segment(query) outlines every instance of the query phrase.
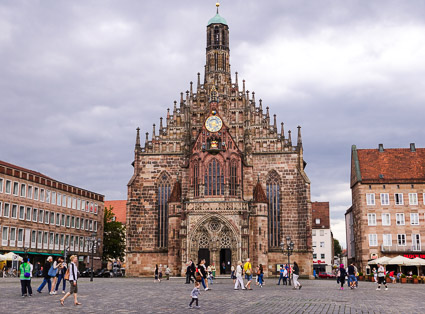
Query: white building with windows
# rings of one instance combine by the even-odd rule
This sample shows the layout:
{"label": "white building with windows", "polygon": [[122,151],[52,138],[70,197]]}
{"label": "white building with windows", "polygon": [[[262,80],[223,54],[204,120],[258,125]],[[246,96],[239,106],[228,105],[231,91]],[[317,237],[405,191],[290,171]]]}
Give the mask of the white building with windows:
{"label": "white building with windows", "polygon": [[313,220],[312,225],[312,236],[313,258],[313,268],[316,272],[317,275],[320,272],[331,272],[333,263],[333,236],[330,228],[329,207],[329,202],[312,202],[312,216]]}
{"label": "white building with windows", "polygon": [[385,149],[381,143],[378,149],[358,149],[353,145],[352,149],[351,172],[352,206],[346,213],[347,253],[350,261],[354,261],[364,271],[368,272],[367,265],[368,261],[384,256],[393,257],[400,255],[410,258],[419,257],[425,258],[424,244],[422,240],[425,236],[425,149],[417,147],[412,143],[408,149]]}

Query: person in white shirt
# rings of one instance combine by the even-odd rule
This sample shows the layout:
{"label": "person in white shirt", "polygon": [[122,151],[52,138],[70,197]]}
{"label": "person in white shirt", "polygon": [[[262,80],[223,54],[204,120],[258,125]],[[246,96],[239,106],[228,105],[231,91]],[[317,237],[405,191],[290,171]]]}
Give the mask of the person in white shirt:
{"label": "person in white shirt", "polygon": [[245,290],[244,284],[242,276],[243,269],[242,266],[242,262],[240,261],[238,261],[238,265],[236,269],[236,280],[234,288],[236,290],[238,290],[238,286],[240,285],[243,291],[244,290]]}
{"label": "person in white shirt", "polygon": [[63,307],[65,299],[71,295],[72,293],[74,296],[74,304],[76,305],[80,305],[82,304],[78,302],[77,296],[78,290],[77,282],[78,278],[78,269],[77,267],[78,259],[76,255],[72,255],[70,259],[71,261],[68,268],[69,273],[70,291],[66,293],[64,297],[60,300],[60,302]]}
{"label": "person in white shirt", "polygon": [[381,283],[384,284],[385,288],[385,290],[389,290],[388,289],[386,282],[385,273],[385,269],[382,264],[378,264],[378,288],[375,290],[380,290]]}

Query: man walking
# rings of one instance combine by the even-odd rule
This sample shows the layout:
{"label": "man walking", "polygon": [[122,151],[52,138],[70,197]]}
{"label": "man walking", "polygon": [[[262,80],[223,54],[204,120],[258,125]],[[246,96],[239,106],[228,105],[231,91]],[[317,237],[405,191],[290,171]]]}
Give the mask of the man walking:
{"label": "man walking", "polygon": [[245,287],[246,289],[251,290],[252,290],[251,286],[252,278],[252,266],[249,258],[247,258],[243,268],[245,275],[245,279],[249,280],[248,281]]}
{"label": "man walking", "polygon": [[41,285],[38,287],[37,292],[41,293],[46,284],[48,284],[48,290],[50,293],[51,289],[51,278],[48,274],[51,266],[51,261],[52,263],[53,259],[50,255],[47,259],[47,260],[43,267],[43,275],[44,279]]}
{"label": "man walking", "polygon": [[348,273],[349,277],[348,278],[350,289],[354,289],[355,285],[356,278],[355,277],[355,269],[353,263],[351,263],[348,267]]}
{"label": "man walking", "polygon": [[242,268],[242,262],[240,261],[238,261],[238,264],[236,270],[236,279],[234,289],[237,290],[239,289],[239,285],[240,285],[242,290],[245,290],[244,284],[242,276],[243,271]]}
{"label": "man walking", "polygon": [[378,288],[375,290],[381,290],[380,286],[382,285],[380,284],[384,284],[386,292],[388,290],[387,283],[386,285],[385,273],[385,269],[382,264],[378,264],[378,272],[377,270],[378,276]]}
{"label": "man walking", "polygon": [[282,267],[284,266],[282,264],[280,267],[280,275],[279,280],[277,285],[280,285],[281,279],[283,285],[287,285],[287,272],[286,268]]}

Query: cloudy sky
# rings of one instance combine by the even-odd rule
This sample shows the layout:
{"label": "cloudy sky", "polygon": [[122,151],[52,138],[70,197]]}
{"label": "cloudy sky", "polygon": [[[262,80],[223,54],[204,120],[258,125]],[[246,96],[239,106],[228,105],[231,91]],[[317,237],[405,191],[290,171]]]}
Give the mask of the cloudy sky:
{"label": "cloudy sky", "polygon": [[[119,1],[55,0],[33,1],[1,0],[0,8],[0,159],[44,173],[59,180],[104,194],[109,200],[126,198],[126,185],[131,175],[136,126],[151,133],[152,127],[188,86],[205,64],[205,29],[207,21],[215,14],[215,0],[158,1],[123,0]],[[286,127],[294,130],[301,124],[307,165],[306,170],[312,182],[312,201],[330,201],[332,226],[336,238],[345,243],[343,215],[352,202],[349,183],[350,148],[353,143],[360,148],[374,148],[381,142],[386,147],[407,147],[411,141],[425,148],[424,122],[425,110],[425,2],[421,0],[398,1],[394,0],[333,0],[223,0],[220,11],[230,26],[231,66],[247,83],[247,89],[256,93]]]}

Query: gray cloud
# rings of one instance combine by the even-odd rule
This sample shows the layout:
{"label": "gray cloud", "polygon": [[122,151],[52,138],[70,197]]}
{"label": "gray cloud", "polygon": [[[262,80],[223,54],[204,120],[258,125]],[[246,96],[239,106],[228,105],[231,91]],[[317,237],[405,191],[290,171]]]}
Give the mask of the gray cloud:
{"label": "gray cloud", "polygon": [[[203,73],[206,23],[215,13],[214,1],[127,1],[1,1],[0,6],[0,148],[0,158],[44,173],[59,180],[105,194],[108,199],[126,198],[126,184],[131,176],[135,127],[140,126],[143,132],[151,132],[153,123],[159,124],[159,119],[196,77],[197,72]],[[425,26],[425,6],[423,1],[223,1],[220,11],[230,24],[232,69],[246,79],[248,90],[255,90],[257,99],[262,98],[288,129],[294,130],[298,124],[302,125],[307,170],[312,182],[312,200],[329,200],[339,239],[344,236],[339,222],[351,201],[348,181],[351,143],[363,147],[375,147],[382,142],[387,146],[406,148],[411,141],[424,148],[423,107],[425,41],[422,37]]]}

